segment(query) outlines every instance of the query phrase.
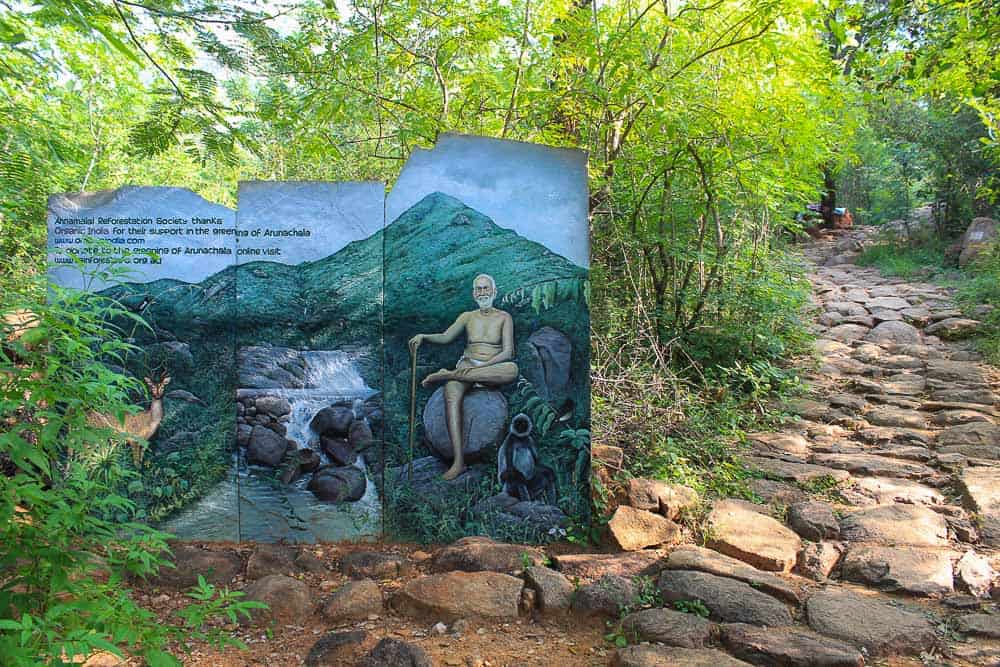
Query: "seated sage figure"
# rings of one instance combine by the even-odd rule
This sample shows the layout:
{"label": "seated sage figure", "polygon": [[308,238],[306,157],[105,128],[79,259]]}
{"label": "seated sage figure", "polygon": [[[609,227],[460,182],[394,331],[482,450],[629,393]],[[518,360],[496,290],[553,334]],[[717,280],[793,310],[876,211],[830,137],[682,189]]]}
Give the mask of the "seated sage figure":
{"label": "seated sage figure", "polygon": [[513,382],[518,377],[518,367],[512,360],[514,356],[514,341],[513,320],[510,314],[493,306],[496,295],[495,281],[490,275],[481,274],[473,280],[473,297],[480,308],[462,313],[442,334],[417,334],[410,339],[409,344],[414,354],[422,343],[445,344],[452,342],[464,332],[467,342],[465,349],[453,370],[441,369],[425,377],[421,384],[426,387],[444,381],[444,398],[446,420],[455,460],[450,469],[443,474],[444,479],[453,479],[466,470],[463,454],[462,411],[463,396],[475,385],[497,387]]}

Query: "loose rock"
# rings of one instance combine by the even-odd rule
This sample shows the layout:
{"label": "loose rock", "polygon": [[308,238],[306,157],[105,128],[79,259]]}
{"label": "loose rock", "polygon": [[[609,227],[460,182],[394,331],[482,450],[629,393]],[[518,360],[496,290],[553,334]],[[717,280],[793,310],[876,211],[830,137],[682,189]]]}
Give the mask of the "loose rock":
{"label": "loose rock", "polygon": [[709,649],[692,649],[676,647],[663,647],[644,645],[639,645],[618,649],[612,658],[611,667],[747,667],[748,663],[736,659],[720,651]]}
{"label": "loose rock", "polygon": [[482,571],[504,572],[509,574],[524,569],[526,565],[541,565],[545,560],[545,554],[535,547],[497,542],[487,537],[474,536],[459,539],[451,545],[440,550],[432,559],[432,570],[440,572],[457,570],[469,572]]}
{"label": "loose rock", "polygon": [[273,622],[281,624],[301,624],[312,612],[313,606],[308,585],[296,579],[283,575],[269,575],[252,583],[244,589],[246,600],[256,600],[267,604],[269,609],[252,609],[250,619],[241,618],[241,623],[263,625]]}
{"label": "loose rock", "polygon": [[523,581],[509,575],[492,572],[450,572],[419,577],[406,582],[401,589],[392,599],[392,605],[398,612],[423,618],[433,617],[451,621],[461,618],[478,617],[497,619],[511,619],[517,617]]}
{"label": "loose rock", "polygon": [[378,585],[370,579],[349,582],[333,593],[331,597],[323,604],[322,613],[326,620],[336,623],[346,620],[367,618],[371,614],[381,613],[382,609],[382,596]]}
{"label": "loose rock", "polygon": [[997,573],[993,569],[988,559],[969,549],[956,564],[955,569],[956,578],[963,588],[973,595],[982,598],[988,597],[993,584],[997,577]]}
{"label": "loose rock", "polygon": [[931,510],[921,506],[893,504],[858,510],[845,516],[841,521],[841,535],[844,540],[852,542],[865,542],[889,545],[929,546],[946,546],[948,542],[947,524],[944,518]]}
{"label": "loose rock", "polygon": [[631,614],[622,620],[622,630],[632,641],[655,642],[671,646],[691,648],[703,648],[710,639],[715,624],[699,616],[661,608],[654,608]]}
{"label": "loose rock", "polygon": [[634,603],[636,596],[635,586],[631,580],[615,575],[605,575],[596,581],[579,588],[573,597],[572,604],[573,611],[585,616],[595,616],[618,617],[619,612]]}
{"label": "loose rock", "polygon": [[824,582],[838,566],[845,549],[844,545],[839,542],[826,541],[817,543],[811,542],[806,543],[799,555],[796,570],[801,574],[815,581]]}
{"label": "loose rock", "polygon": [[925,596],[947,594],[953,592],[951,553],[947,551],[904,547],[888,547],[869,545],[851,546],[844,559],[841,578],[892,592],[901,592]]}
{"label": "loose rock", "polygon": [[629,481],[629,503],[633,508],[654,512],[658,512],[669,519],[674,520],[678,519],[683,511],[695,507],[698,502],[698,497],[696,492],[688,487],[676,484],[671,484],[657,480],[634,478]]}
{"label": "loose rock", "polygon": [[663,516],[623,505],[618,507],[608,524],[609,535],[618,547],[626,551],[633,551],[652,546],[676,543],[681,537],[681,531],[679,526]]}
{"label": "loose rock", "polygon": [[356,667],[434,667],[431,659],[423,648],[414,644],[391,638],[384,638],[374,648],[357,663]]}
{"label": "loose rock", "polygon": [[789,571],[794,566],[801,543],[799,536],[771,517],[752,511],[737,503],[725,500],[716,503],[706,522],[711,547],[723,553],[748,563],[760,569],[774,571]]}
{"label": "loose rock", "polygon": [[355,552],[345,555],[341,560],[341,570],[344,575],[353,579],[388,579],[406,576],[411,573],[413,568],[408,559],[403,556],[395,554],[378,552]]}
{"label": "loose rock", "polygon": [[802,537],[811,541],[834,540],[839,539],[840,527],[836,517],[828,504],[816,501],[809,501],[791,505],[788,510],[788,524]]}
{"label": "loose rock", "polygon": [[353,665],[364,652],[366,645],[370,644],[368,632],[360,630],[344,632],[338,631],[328,633],[314,644],[307,655],[304,663],[306,667],[338,667],[342,665]]}
{"label": "loose rock", "polygon": [[525,580],[528,586],[536,591],[539,608],[544,612],[557,612],[564,611],[570,608],[574,592],[574,585],[562,574],[546,567],[532,566],[525,569]]}

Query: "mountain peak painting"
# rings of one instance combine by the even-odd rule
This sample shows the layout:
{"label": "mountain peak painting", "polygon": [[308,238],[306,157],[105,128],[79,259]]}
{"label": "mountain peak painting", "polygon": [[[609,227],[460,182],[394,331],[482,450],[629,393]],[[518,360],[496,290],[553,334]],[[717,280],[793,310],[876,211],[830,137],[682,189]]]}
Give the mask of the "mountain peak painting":
{"label": "mountain peak painting", "polygon": [[[183,538],[212,540],[310,541],[391,537],[436,543],[475,533],[528,542],[546,542],[589,520],[589,340],[585,155],[572,151],[447,134],[433,150],[418,152],[385,200],[381,183],[241,183],[238,208],[222,217],[219,208],[189,193],[161,195],[160,188],[130,188],[127,196],[54,197],[49,223],[52,254],[114,253],[115,244],[149,252],[117,252],[135,273],[120,280],[90,283],[146,320],[149,328],[123,323],[137,350],[115,368],[138,377],[171,375],[161,422],[137,468],[138,478],[123,491],[143,507],[147,518]],[[192,267],[187,249],[211,247],[213,241],[232,251],[228,262]],[[67,229],[103,241],[96,247],[73,243]],[[62,284],[86,285],[55,263]],[[170,202],[170,211],[157,210],[157,202]],[[223,224],[204,222],[206,211]]]}

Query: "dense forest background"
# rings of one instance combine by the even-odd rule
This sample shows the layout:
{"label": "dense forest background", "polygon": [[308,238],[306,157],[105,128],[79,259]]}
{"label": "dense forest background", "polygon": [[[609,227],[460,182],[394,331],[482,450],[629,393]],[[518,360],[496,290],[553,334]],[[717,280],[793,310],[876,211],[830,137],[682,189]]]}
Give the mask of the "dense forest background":
{"label": "dense forest background", "polygon": [[[135,524],[124,538],[118,527],[131,509],[104,492],[119,469],[103,435],[85,424],[85,409],[123,410],[142,393],[99,361],[126,348],[103,325],[117,304],[54,292],[45,306],[45,198],[52,193],[142,184],[187,186],[210,200],[233,206],[239,179],[394,179],[412,149],[432,146],[438,133],[450,130],[589,150],[591,191],[594,442],[624,447],[630,472],[684,481],[704,492],[740,493],[747,474],[738,461],[738,443],[745,428],[776,416],[770,399],[797,388],[790,360],[806,351],[808,286],[790,248],[808,203],[849,207],[857,224],[885,224],[932,204],[934,223],[927,234],[871,252],[867,260],[898,271],[947,270],[947,248],[978,214],[996,217],[1000,150],[1000,14],[989,0],[507,0],[375,2],[223,3],[182,0],[0,0],[0,304],[5,314],[28,307],[41,319],[40,332],[4,350],[1,413],[7,421],[0,445],[16,472],[2,485],[0,566],[20,569],[0,587],[0,652],[7,656],[64,655],[108,637],[143,645],[151,660],[166,660],[167,629],[153,630],[110,580],[94,577],[94,553],[104,566],[140,573],[154,566],[164,536]],[[996,299],[1000,264],[995,253],[957,277],[978,298]],[[206,590],[190,625],[233,601]],[[54,604],[73,575],[77,606]],[[997,354],[996,321],[984,344]],[[50,464],[68,451],[69,464]]]}

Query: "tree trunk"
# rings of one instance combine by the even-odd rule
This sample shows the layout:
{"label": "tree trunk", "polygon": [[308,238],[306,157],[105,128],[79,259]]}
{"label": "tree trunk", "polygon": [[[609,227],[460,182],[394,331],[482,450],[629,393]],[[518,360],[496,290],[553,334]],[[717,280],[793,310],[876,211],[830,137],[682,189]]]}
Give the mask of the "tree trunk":
{"label": "tree trunk", "polygon": [[821,213],[826,227],[833,228],[834,224],[834,211],[836,207],[836,202],[837,188],[835,176],[831,165],[825,165],[823,169],[824,187],[824,192],[821,199]]}

